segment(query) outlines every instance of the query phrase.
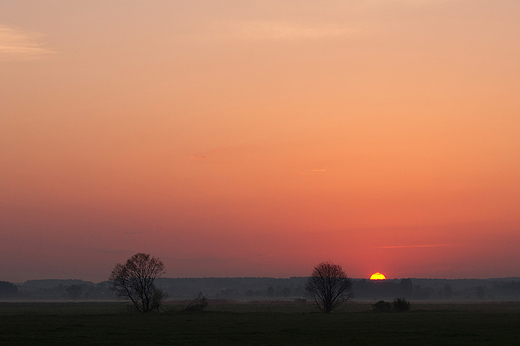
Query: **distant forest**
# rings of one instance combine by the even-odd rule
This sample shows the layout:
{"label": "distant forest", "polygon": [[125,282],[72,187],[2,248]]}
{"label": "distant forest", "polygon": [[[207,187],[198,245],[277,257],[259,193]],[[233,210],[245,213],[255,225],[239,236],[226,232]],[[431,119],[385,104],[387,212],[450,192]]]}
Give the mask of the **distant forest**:
{"label": "distant forest", "polygon": [[[400,297],[417,300],[520,300],[520,278],[482,279],[419,279],[411,278],[379,281],[374,281],[363,279],[352,279],[352,286],[355,299],[374,300]],[[156,280],[157,285],[168,294],[168,299],[177,300],[190,300],[200,292],[210,299],[239,300],[290,300],[304,298],[304,289],[307,277],[277,278],[160,278]],[[0,300],[112,300],[117,298],[111,289],[108,281],[95,284],[89,281],[77,280],[29,280],[22,284],[15,284],[0,280]]]}

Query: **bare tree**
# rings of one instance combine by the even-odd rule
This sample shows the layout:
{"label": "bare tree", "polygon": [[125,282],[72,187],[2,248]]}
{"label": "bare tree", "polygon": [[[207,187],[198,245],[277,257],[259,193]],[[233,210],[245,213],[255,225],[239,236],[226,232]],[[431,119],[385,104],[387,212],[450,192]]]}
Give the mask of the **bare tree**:
{"label": "bare tree", "polygon": [[352,297],[351,288],[352,290],[352,285],[351,281],[346,275],[340,265],[337,265],[327,261],[321,263],[316,266],[308,280],[305,288],[307,297],[315,301],[321,311],[325,313],[328,313],[345,301]]}
{"label": "bare tree", "polygon": [[163,291],[155,286],[154,282],[156,278],[164,274],[164,266],[163,262],[156,258],[144,253],[137,253],[130,258],[124,265],[118,263],[113,270],[109,278],[113,289],[120,298],[131,300],[134,305],[139,312],[148,312],[159,308],[166,295]]}

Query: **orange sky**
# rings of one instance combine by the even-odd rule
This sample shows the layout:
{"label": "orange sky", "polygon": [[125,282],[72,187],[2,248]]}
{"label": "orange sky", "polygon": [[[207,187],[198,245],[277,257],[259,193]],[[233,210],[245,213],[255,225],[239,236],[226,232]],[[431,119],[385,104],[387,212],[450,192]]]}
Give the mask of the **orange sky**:
{"label": "orange sky", "polygon": [[96,1],[74,2],[60,0],[43,2],[21,1],[0,2],[0,280],[19,281],[42,278],[76,278],[104,281],[114,266],[137,252],[148,252],[164,260],[168,277],[229,276],[308,276],[316,263],[329,259],[342,265],[350,277],[367,277],[377,271],[393,277],[478,278],[520,276],[520,211],[520,4],[515,0],[494,1],[462,0],[272,1]]}

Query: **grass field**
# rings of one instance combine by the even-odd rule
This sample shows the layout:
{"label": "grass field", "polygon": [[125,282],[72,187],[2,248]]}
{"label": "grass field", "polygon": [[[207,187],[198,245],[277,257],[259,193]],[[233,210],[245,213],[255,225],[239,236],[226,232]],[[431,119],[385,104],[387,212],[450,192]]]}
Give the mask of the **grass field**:
{"label": "grass field", "polygon": [[164,312],[143,315],[131,312],[129,308],[121,303],[0,303],[0,345],[493,345],[520,345],[520,302],[490,303],[426,303],[412,302],[412,310],[404,313],[375,313],[368,311],[372,302],[351,302],[332,314],[318,314],[312,305],[292,302],[233,302],[213,301],[204,312],[182,312],[181,302],[167,302]]}

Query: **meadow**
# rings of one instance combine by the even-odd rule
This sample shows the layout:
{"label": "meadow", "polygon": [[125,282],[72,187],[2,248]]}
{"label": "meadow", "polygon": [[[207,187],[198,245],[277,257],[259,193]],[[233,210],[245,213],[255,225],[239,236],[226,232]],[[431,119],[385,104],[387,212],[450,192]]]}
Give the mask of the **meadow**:
{"label": "meadow", "polygon": [[60,302],[0,303],[0,345],[407,345],[520,345],[520,302],[413,302],[411,311],[400,313],[379,313],[369,312],[372,301],[353,301],[330,314],[318,313],[312,303],[284,302],[241,302],[212,301],[205,311],[193,312],[183,311],[184,302],[167,302],[162,313],[136,314],[128,305],[120,302]]}

